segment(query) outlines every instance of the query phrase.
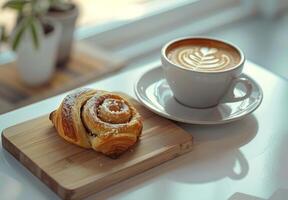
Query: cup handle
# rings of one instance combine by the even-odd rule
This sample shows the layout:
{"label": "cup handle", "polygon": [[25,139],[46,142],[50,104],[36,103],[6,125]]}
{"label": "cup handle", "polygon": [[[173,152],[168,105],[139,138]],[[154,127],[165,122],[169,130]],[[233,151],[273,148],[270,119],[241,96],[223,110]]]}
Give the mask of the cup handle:
{"label": "cup handle", "polygon": [[[252,83],[248,78],[242,77],[237,77],[236,79],[235,77],[233,81],[232,79],[232,83],[226,94],[221,100],[221,102],[236,102],[241,101],[245,99],[251,95],[252,91]],[[234,94],[234,90],[239,83],[244,85],[246,89],[246,91],[245,95],[240,97],[236,97]]]}

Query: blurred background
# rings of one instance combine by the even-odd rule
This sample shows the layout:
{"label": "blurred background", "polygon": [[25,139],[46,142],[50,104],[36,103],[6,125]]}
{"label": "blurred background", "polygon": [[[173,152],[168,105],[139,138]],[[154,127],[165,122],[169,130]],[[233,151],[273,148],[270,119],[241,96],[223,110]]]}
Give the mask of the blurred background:
{"label": "blurred background", "polygon": [[[62,20],[62,31],[70,29],[67,24],[68,17],[76,7],[79,13],[75,18],[76,24],[72,31],[74,40],[70,42],[73,48],[56,52],[58,59],[62,56],[61,52],[67,52],[65,59],[59,60],[55,59],[53,72],[49,77],[41,78],[42,76],[37,73],[31,77],[40,77],[36,84],[26,75],[36,71],[47,61],[42,57],[37,58],[38,53],[45,49],[45,36],[38,38],[39,48],[24,46],[25,42],[20,40],[18,49],[13,50],[13,35],[17,37],[17,27],[21,28],[19,20],[19,10],[15,11],[15,7],[19,8],[22,4],[15,0],[9,7],[0,10],[0,25],[5,26],[6,40],[0,41],[0,114],[49,97],[110,75],[118,71],[126,71],[160,59],[160,48],[168,41],[178,37],[192,35],[209,36],[224,39],[237,45],[246,53],[246,58],[284,78],[288,78],[288,0],[143,0],[90,0],[56,1],[44,12],[40,9],[36,15],[30,13],[28,7],[21,10],[25,19],[25,11],[34,18],[43,18],[47,15],[53,15],[61,18],[48,18],[57,22]],[[28,17],[27,24],[27,35],[31,27],[31,36],[27,41],[35,45],[35,37],[33,40],[33,23]],[[66,10],[58,9],[64,3],[74,5]],[[36,70],[28,67],[23,70],[23,65],[29,61],[29,66],[36,64]],[[59,40],[63,41],[68,38],[69,33],[65,33]],[[31,58],[26,54],[29,48],[33,51]],[[0,5],[4,5],[8,1],[0,0]],[[35,10],[42,6],[36,5]],[[25,55],[20,51],[24,49]],[[45,51],[43,55],[49,55]],[[54,28],[54,33],[58,29]],[[25,5],[29,5],[29,1]]]}

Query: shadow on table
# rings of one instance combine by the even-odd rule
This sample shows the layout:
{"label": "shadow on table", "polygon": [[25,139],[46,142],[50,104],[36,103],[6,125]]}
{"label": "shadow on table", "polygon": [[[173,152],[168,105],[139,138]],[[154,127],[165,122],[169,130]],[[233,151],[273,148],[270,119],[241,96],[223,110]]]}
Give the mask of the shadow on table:
{"label": "shadow on table", "polygon": [[[189,129],[194,138],[194,148],[192,152],[179,158],[178,161],[173,168],[174,172],[168,177],[171,179],[178,182],[199,183],[211,182],[217,180],[227,177],[234,179],[241,179],[245,177],[249,170],[249,165],[245,157],[238,148],[248,143],[255,137],[258,131],[258,123],[256,119],[253,115],[251,115],[244,119],[236,122],[221,125],[197,126],[190,128],[188,124],[183,127]],[[210,170],[212,166],[214,170]]]}
{"label": "shadow on table", "polygon": [[[150,183],[154,184],[156,181],[155,187],[149,189],[150,194],[147,197],[152,197],[154,192],[156,197],[161,193],[163,200],[167,195],[167,200],[170,193],[166,191],[169,185],[166,185],[167,178],[172,181],[191,183],[201,183],[210,182],[221,179],[225,177],[229,177],[232,179],[241,179],[245,177],[249,170],[249,165],[245,157],[238,148],[248,143],[256,136],[258,129],[258,123],[256,119],[252,114],[244,119],[239,121],[223,125],[203,126],[198,126],[184,125],[194,137],[194,147],[191,152],[161,165],[161,167],[157,167],[140,174],[135,177],[122,182],[90,197],[87,199],[106,199],[115,195],[119,197],[127,198],[127,193],[132,193],[135,191],[144,189]],[[156,179],[165,174],[165,179]],[[212,165],[213,170],[210,169]],[[156,182],[162,182],[160,184]],[[145,196],[148,194],[142,194]]]}

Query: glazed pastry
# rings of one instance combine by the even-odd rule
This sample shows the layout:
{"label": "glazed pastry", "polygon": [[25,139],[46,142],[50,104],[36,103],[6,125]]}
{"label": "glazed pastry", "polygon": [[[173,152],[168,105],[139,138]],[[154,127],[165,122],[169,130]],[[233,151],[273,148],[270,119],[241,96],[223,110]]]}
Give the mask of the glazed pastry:
{"label": "glazed pastry", "polygon": [[142,123],[140,115],[134,106],[124,98],[117,94],[104,91],[89,89],[81,89],[65,97],[58,109],[50,114],[50,119],[56,128],[59,135],[69,142],[85,148],[91,148],[108,156],[114,158],[120,155],[136,143],[142,131]]}

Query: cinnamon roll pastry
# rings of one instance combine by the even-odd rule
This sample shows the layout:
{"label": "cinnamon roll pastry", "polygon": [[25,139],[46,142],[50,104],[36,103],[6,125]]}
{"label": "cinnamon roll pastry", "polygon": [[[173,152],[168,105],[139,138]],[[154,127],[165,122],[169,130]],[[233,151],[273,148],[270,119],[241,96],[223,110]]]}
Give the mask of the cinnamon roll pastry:
{"label": "cinnamon roll pastry", "polygon": [[137,110],[129,101],[117,94],[99,90],[87,89],[82,89],[66,96],[57,110],[52,112],[49,117],[57,130],[58,134],[67,141],[85,148],[91,148],[108,156],[114,158],[116,158],[136,143],[141,133],[143,127],[141,117]]}

